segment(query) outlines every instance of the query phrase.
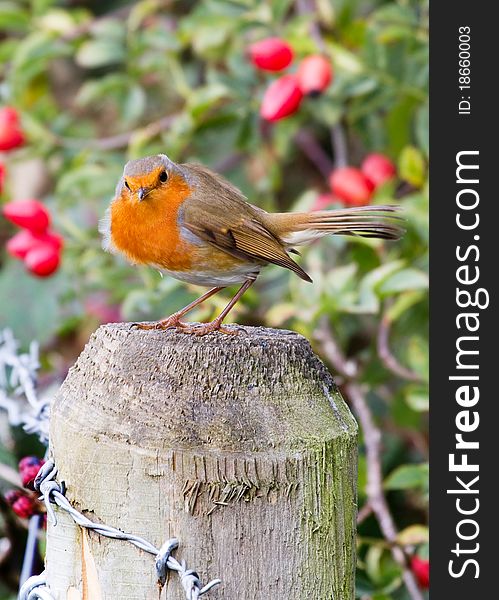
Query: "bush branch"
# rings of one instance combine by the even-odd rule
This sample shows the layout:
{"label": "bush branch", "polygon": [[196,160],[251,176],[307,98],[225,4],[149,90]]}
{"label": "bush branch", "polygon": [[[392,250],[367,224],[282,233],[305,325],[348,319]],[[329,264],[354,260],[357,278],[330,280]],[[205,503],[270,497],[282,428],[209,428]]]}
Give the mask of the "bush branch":
{"label": "bush branch", "polygon": [[296,143],[302,151],[326,179],[328,178],[333,168],[333,164],[330,158],[313,136],[309,131],[302,129],[296,133],[295,138]]}
{"label": "bush branch", "polygon": [[334,159],[334,168],[336,169],[346,167],[348,164],[348,150],[345,132],[343,127],[339,122],[331,128],[331,141]]}
{"label": "bush branch", "polygon": [[152,122],[144,127],[112,136],[108,137],[95,139],[57,138],[58,144],[69,148],[88,149],[96,149],[105,151],[118,149],[127,147],[133,137],[139,134],[149,138],[157,135],[163,131],[168,129],[176,118],[178,118],[178,114],[171,114]]}
{"label": "bush branch", "polygon": [[379,325],[377,339],[377,350],[379,358],[387,369],[400,378],[415,382],[421,383],[425,380],[417,373],[399,363],[395,356],[392,353],[389,344],[389,340],[391,321],[385,313],[382,318]]}
{"label": "bush branch", "polygon": [[[315,42],[321,52],[326,52],[326,46],[323,38],[321,34],[320,27],[316,19],[312,19],[310,25],[310,33],[312,38]],[[297,0],[296,5],[297,10],[298,14],[303,15],[315,16],[317,13],[317,11],[314,0]]]}
{"label": "bush branch", "polygon": [[352,372],[356,377],[359,373],[359,367],[356,362],[346,358],[335,338],[327,318],[322,318],[320,324],[320,328],[316,333],[315,338],[321,342],[323,353],[333,366],[347,381],[344,390],[359,421],[362,429],[366,450],[367,472],[367,480],[366,491],[369,504],[377,520],[384,538],[393,545],[391,550],[394,558],[401,566],[403,579],[408,592],[412,600],[423,600],[423,596],[420,591],[414,576],[408,565],[404,551],[396,545],[397,529],[383,490],[383,479],[381,461],[381,432],[375,423],[364,393],[363,387],[352,378]]}

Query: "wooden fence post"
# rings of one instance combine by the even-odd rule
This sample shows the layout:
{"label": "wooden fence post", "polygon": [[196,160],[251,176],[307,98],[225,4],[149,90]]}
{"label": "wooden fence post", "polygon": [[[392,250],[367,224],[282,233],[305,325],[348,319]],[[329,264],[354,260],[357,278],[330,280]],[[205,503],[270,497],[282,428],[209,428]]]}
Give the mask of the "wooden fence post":
{"label": "wooden fence post", "polygon": [[[172,332],[140,331],[121,324],[103,326],[93,335],[56,396],[51,416],[51,451],[70,502],[88,518],[143,537],[158,547],[168,538],[178,537],[180,545],[174,556],[197,571],[203,584],[219,576],[223,583],[209,592],[207,598],[230,600],[352,600],[354,596],[357,428],[331,377],[304,338],[291,332],[259,328],[242,328],[239,336],[215,335],[199,338]],[[114,600],[185,599],[177,576],[173,574],[160,594],[154,571],[154,557],[123,541],[104,538],[93,532],[83,534],[67,514],[57,509],[58,525],[48,525],[47,552],[47,581],[57,600]],[[89,578],[96,574],[101,592],[88,593]]]}

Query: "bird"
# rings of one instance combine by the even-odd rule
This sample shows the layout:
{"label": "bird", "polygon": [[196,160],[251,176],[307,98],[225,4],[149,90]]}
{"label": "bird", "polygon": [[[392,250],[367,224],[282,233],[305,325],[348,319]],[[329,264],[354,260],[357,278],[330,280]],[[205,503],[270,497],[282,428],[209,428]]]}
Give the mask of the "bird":
{"label": "bird", "polygon": [[[300,253],[295,249],[327,234],[398,240],[403,232],[397,205],[377,205],[307,212],[271,213],[251,204],[240,190],[220,175],[198,163],[176,163],[163,154],[127,161],[113,198],[99,226],[103,239],[103,248],[109,252],[123,255],[132,264],[151,266],[181,281],[210,288],[206,293],[168,317],[153,323],[135,323],[135,328],[161,330],[174,328],[184,333],[200,336],[215,332],[234,334],[237,330],[224,328],[222,322],[240,298],[255,281],[263,267],[272,264],[288,269],[307,282],[312,282],[311,278],[290,255]],[[206,323],[189,323],[182,320],[185,315],[210,297],[235,283],[241,286],[228,304],[213,321]]]}

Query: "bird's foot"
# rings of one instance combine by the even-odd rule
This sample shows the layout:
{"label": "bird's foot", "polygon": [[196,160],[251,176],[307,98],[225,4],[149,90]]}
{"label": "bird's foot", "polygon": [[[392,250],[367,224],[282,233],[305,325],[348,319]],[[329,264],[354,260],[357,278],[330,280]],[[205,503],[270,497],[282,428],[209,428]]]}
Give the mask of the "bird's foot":
{"label": "bird's foot", "polygon": [[177,326],[178,331],[187,334],[199,336],[203,336],[214,332],[218,332],[229,335],[237,335],[238,331],[234,329],[229,329],[221,325],[221,321],[215,320],[208,323],[182,323]]}
{"label": "bird's foot", "polygon": [[180,321],[180,317],[175,314],[162,320],[156,322],[150,323],[133,323],[131,327],[144,330],[165,330],[171,328],[175,328],[180,329],[187,325],[187,324]]}
{"label": "bird's foot", "polygon": [[157,322],[151,323],[133,323],[131,327],[144,330],[164,330],[173,328],[182,333],[199,336],[203,336],[218,331],[223,334],[232,335],[237,335],[238,331],[233,329],[229,329],[223,326],[219,320],[215,319],[214,321],[207,323],[188,323],[182,322],[178,316],[174,315]]}

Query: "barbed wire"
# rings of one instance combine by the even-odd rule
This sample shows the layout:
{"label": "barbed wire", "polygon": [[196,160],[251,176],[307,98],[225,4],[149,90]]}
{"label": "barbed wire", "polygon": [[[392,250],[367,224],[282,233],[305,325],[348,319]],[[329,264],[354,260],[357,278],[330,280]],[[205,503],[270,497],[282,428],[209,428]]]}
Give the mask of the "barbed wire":
{"label": "barbed wire", "polygon": [[[36,389],[37,379],[37,372],[40,366],[38,355],[39,348],[36,342],[31,342],[28,353],[19,352],[19,344],[9,329],[4,329],[0,334],[0,408],[6,411],[9,423],[14,426],[22,426],[27,433],[36,434],[44,445],[48,447],[49,435],[50,401],[48,397],[38,398]],[[163,586],[166,582],[169,570],[177,573],[186,595],[186,600],[196,600],[221,583],[221,579],[215,579],[203,586],[196,571],[188,568],[184,560],[178,562],[171,553],[179,547],[179,541],[175,538],[168,540],[158,549],[150,542],[139,536],[123,532],[113,527],[93,522],[74,508],[65,496],[65,486],[56,481],[57,469],[53,461],[47,460],[40,470],[35,480],[35,488],[40,494],[53,525],[57,525],[57,519],[53,504],[70,514],[76,524],[106,537],[126,541],[156,557],[155,568],[159,583]],[[18,600],[55,600],[50,590],[45,571],[39,575],[28,577],[32,567],[40,520],[38,515],[31,517],[27,549],[23,564]]]}
{"label": "barbed wire", "polygon": [[[57,519],[53,504],[70,514],[77,525],[96,532],[100,535],[111,538],[126,541],[156,557],[155,567],[158,580],[163,586],[166,582],[168,569],[177,572],[187,600],[196,600],[215,586],[221,583],[221,579],[215,579],[203,586],[196,571],[187,568],[185,561],[178,562],[171,554],[178,547],[179,543],[177,539],[173,538],[169,540],[158,549],[150,542],[139,536],[123,532],[111,526],[93,522],[73,507],[65,496],[64,485],[56,481],[57,469],[53,461],[48,460],[41,468],[34,482],[35,488],[41,495],[40,499],[45,503],[48,515],[54,526],[57,525]],[[28,596],[34,590],[27,585],[25,596],[20,595],[19,600],[31,600],[37,596]],[[39,589],[36,593],[40,593]]]}
{"label": "barbed wire", "polygon": [[44,570],[40,575],[30,577],[21,587],[18,596],[18,600],[55,600],[47,584],[46,573]]}
{"label": "barbed wire", "polygon": [[[39,398],[36,390],[38,378],[37,373],[40,367],[39,356],[39,347],[36,341],[31,342],[28,352],[22,353],[19,349],[19,344],[10,329],[6,328],[0,331],[0,408],[6,412],[7,420],[11,426],[22,426],[27,433],[37,435],[43,445],[48,446],[49,436],[50,400],[48,394]],[[20,575],[20,582],[21,586],[29,577],[32,571],[36,553],[38,533],[41,525],[41,520],[38,515],[33,515],[30,519],[25,553]]]}
{"label": "barbed wire", "polygon": [[49,430],[50,399],[46,396],[38,397],[36,390],[37,372],[40,366],[38,354],[39,350],[38,343],[34,341],[30,344],[28,352],[24,353],[19,352],[19,344],[10,329],[0,330],[0,407],[6,411],[9,423],[13,426],[22,426],[27,433],[36,434],[44,445],[48,444]]}

